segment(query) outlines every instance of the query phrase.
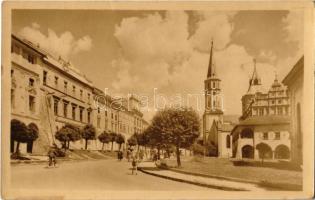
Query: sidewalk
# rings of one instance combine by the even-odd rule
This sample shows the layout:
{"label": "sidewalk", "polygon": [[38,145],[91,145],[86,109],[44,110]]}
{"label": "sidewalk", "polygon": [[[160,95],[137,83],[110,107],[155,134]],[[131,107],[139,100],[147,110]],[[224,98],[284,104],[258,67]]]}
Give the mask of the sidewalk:
{"label": "sidewalk", "polygon": [[[57,162],[72,161],[95,160],[106,159],[111,158],[110,156],[104,154],[97,151],[71,151],[67,157],[57,157]],[[11,159],[10,163],[13,164],[37,164],[48,163],[48,157],[46,156],[41,156],[27,155],[22,156],[26,159],[22,160],[15,160]]]}
{"label": "sidewalk", "polygon": [[143,172],[144,173],[159,177],[177,181],[182,182],[184,182],[201,186],[218,189],[230,191],[267,191],[263,188],[259,188],[256,184],[233,181],[232,181],[215,178],[204,177],[186,174],[176,172],[168,170],[164,170],[157,167],[154,162],[147,162],[143,163],[139,163],[139,170]]}

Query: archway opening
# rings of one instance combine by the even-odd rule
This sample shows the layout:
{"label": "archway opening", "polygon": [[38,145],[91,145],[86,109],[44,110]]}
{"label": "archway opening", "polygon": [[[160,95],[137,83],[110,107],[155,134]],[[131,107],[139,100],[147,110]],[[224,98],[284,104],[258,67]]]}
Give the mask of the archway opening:
{"label": "archway opening", "polygon": [[242,158],[254,158],[254,149],[253,147],[249,145],[246,145],[242,147]]}
{"label": "archway opening", "polygon": [[280,145],[276,147],[275,152],[275,158],[278,159],[290,159],[290,152],[289,148],[285,145]]}
{"label": "archway opening", "polygon": [[258,143],[260,144],[256,145],[256,149],[258,150],[259,158],[262,159],[272,159],[272,150],[270,146],[264,143]]}

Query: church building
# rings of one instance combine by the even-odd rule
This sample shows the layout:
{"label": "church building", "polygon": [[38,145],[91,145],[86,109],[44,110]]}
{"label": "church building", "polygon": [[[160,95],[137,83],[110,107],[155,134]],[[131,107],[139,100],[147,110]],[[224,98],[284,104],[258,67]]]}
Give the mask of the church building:
{"label": "church building", "polygon": [[206,155],[211,156],[225,157],[228,158],[232,156],[232,151],[230,133],[234,126],[235,121],[235,117],[231,116],[225,116],[223,110],[223,103],[221,85],[221,79],[217,75],[214,62],[213,53],[213,40],[211,43],[210,56],[208,68],[207,78],[204,82],[205,90],[205,111],[203,115],[203,139],[206,151],[205,150]]}

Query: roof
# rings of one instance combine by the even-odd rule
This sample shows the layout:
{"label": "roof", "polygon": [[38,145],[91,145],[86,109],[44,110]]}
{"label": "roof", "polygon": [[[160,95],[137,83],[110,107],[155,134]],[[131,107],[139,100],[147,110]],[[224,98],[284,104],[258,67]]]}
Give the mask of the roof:
{"label": "roof", "polygon": [[291,81],[295,79],[297,75],[303,76],[304,66],[304,57],[303,55],[293,67],[283,80],[282,83],[286,85],[290,85]]}
{"label": "roof", "polygon": [[233,129],[235,125],[234,124],[226,123],[221,124],[223,123],[218,123],[218,130],[222,131],[223,132],[231,132]]}
{"label": "roof", "polygon": [[286,124],[290,123],[290,118],[289,116],[271,115],[267,115],[265,116],[255,116],[249,117],[246,119],[240,122],[238,125],[263,125],[280,124]]}
{"label": "roof", "polygon": [[211,42],[210,55],[208,69],[207,78],[212,78],[216,77],[215,66],[213,59],[213,39]]}
{"label": "roof", "polygon": [[93,86],[92,82],[85,77],[82,73],[69,62],[67,62],[60,57],[59,58],[59,59],[56,58],[44,49],[40,48],[38,44],[37,45],[26,39],[16,35],[12,34],[11,37],[16,40],[27,46],[38,53],[42,55],[44,61],[45,61],[51,65],[59,70],[62,70],[64,73],[69,75],[75,79],[91,87],[93,87]]}
{"label": "roof", "polygon": [[75,78],[81,82],[91,87],[93,87],[93,85],[91,81],[90,81],[76,69],[75,71],[73,66],[71,66],[67,67],[63,65],[54,58],[52,56],[48,55],[46,56],[48,57],[44,57],[44,60],[54,66],[68,74],[74,78]]}
{"label": "roof", "polygon": [[223,121],[229,123],[234,124],[238,124],[239,122],[239,117],[241,116],[237,115],[223,115]]}

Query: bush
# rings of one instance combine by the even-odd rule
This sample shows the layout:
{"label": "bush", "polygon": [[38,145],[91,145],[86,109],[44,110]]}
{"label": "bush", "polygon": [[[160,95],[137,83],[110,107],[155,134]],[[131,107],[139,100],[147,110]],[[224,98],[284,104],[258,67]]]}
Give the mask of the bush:
{"label": "bush", "polygon": [[193,153],[195,155],[203,155],[204,153],[204,146],[201,145],[197,143],[194,143],[192,147]]}
{"label": "bush", "polygon": [[[204,152],[205,154],[205,156],[217,156],[217,148],[213,145],[211,145],[211,144],[205,147],[199,143],[194,143],[192,147],[192,148],[194,155],[204,155]],[[204,151],[205,149],[205,152]]]}

